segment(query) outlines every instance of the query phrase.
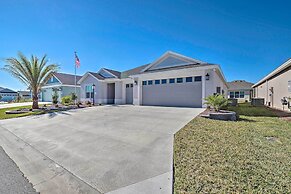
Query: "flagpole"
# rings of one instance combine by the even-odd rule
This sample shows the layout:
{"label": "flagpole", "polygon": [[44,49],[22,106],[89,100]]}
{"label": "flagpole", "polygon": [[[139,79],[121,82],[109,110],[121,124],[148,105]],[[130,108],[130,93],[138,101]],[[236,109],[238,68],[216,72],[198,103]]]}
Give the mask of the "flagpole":
{"label": "flagpole", "polygon": [[[76,64],[74,65],[75,67],[75,96],[77,96],[77,92],[76,89],[77,91],[76,84]],[[74,101],[74,102],[76,106],[76,97]],[[75,52],[75,58],[76,56],[76,50]]]}

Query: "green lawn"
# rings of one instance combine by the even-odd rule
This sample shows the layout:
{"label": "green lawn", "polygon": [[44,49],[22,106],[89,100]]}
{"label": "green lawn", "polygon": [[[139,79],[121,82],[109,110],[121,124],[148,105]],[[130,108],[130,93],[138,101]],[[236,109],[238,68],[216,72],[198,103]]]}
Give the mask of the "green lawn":
{"label": "green lawn", "polygon": [[285,121],[277,118],[274,112],[264,107],[252,107],[246,104],[236,107],[228,108],[237,112],[240,114],[240,120],[236,122],[219,121],[198,117],[194,119],[189,123],[175,135],[174,156],[175,177],[174,188],[174,193],[279,193],[291,193],[291,122]]}
{"label": "green lawn", "polygon": [[0,120],[5,119],[14,118],[21,117],[25,116],[34,115],[44,114],[46,112],[44,111],[33,112],[21,114],[6,114],[5,111],[12,110],[16,110],[24,108],[31,108],[31,106],[21,106],[23,107],[18,107],[8,108],[0,109]]}

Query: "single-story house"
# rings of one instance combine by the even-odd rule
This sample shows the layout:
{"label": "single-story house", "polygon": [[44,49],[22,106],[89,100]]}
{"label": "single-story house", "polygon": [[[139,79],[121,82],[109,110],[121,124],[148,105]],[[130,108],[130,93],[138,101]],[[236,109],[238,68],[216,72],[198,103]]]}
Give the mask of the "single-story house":
{"label": "single-story house", "polygon": [[0,101],[9,102],[10,102],[16,99],[18,95],[18,93],[10,89],[6,88],[4,88],[0,87]]}
{"label": "single-story house", "polygon": [[128,104],[141,105],[164,106],[199,107],[205,107],[204,102],[204,98],[215,93],[222,94],[226,96],[227,92],[227,84],[223,73],[219,65],[208,63],[168,51],[152,63],[144,65],[125,71],[121,72],[105,68],[101,68],[98,72],[87,72],[79,81],[81,88],[80,93],[81,97],[81,101],[88,101],[103,104]]}
{"label": "single-story house", "polygon": [[32,99],[32,95],[31,91],[18,91],[18,94],[21,99]]}
{"label": "single-story house", "polygon": [[228,98],[233,99],[237,99],[239,103],[240,102],[248,102],[251,100],[252,90],[253,83],[248,82],[244,80],[233,80],[235,81],[227,82],[228,88]]}
{"label": "single-story house", "polygon": [[[41,101],[46,102],[52,102],[52,97],[55,91],[57,92],[58,96],[58,101],[60,102],[62,97],[70,95],[75,92],[75,75],[71,74],[62,73],[58,73],[54,72],[51,77],[47,82],[41,89],[40,95]],[[78,83],[76,86],[76,94],[78,98],[79,100],[80,98],[80,86]],[[76,81],[78,82],[81,78],[81,76],[76,76]]]}
{"label": "single-story house", "polygon": [[265,104],[268,106],[273,107],[279,109],[283,109],[282,100],[283,99],[287,99],[291,97],[291,59],[289,59],[276,69],[270,73],[258,82],[257,83],[253,85],[253,94],[255,98],[264,98],[265,100]]}

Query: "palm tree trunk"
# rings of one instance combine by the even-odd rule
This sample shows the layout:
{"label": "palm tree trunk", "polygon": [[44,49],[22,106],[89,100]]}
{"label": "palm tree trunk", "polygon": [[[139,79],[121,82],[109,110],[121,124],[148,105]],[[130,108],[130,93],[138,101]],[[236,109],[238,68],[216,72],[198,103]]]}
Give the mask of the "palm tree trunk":
{"label": "palm tree trunk", "polygon": [[32,109],[38,109],[39,108],[38,101],[38,94],[37,93],[33,93],[33,97],[32,101],[33,99]]}

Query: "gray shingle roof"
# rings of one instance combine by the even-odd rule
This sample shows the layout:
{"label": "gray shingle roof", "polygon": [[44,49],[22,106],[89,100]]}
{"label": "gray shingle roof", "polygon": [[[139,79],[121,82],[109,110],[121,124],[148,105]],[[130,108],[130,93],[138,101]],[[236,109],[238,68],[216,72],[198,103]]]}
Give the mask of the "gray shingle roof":
{"label": "gray shingle roof", "polygon": [[229,88],[229,90],[251,90],[252,88],[253,83],[247,82],[244,80],[235,80],[231,82],[227,82],[227,84]]}
{"label": "gray shingle roof", "polygon": [[141,66],[125,71],[121,73],[121,78],[127,78],[129,76],[141,73],[141,71],[149,65],[150,64],[146,64]]}
{"label": "gray shingle roof", "polygon": [[100,80],[104,80],[105,78],[98,73],[92,72],[87,72],[89,73],[93,76]]}
{"label": "gray shingle roof", "polygon": [[[71,74],[61,73],[54,72],[53,75],[59,80],[60,80],[61,83],[65,85],[75,85],[75,75]],[[82,77],[83,76],[78,76],[77,74],[76,79],[77,83]]]}
{"label": "gray shingle roof", "polygon": [[118,78],[122,77],[121,76],[121,72],[110,69],[104,68],[106,70],[117,77]]}
{"label": "gray shingle roof", "polygon": [[10,89],[6,88],[2,88],[1,90],[0,88],[0,93],[18,93]]}

